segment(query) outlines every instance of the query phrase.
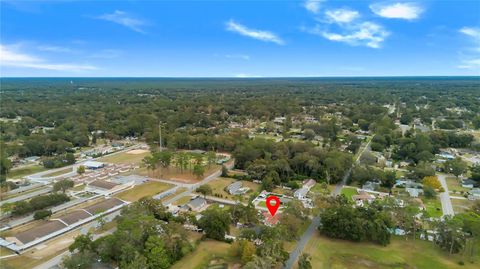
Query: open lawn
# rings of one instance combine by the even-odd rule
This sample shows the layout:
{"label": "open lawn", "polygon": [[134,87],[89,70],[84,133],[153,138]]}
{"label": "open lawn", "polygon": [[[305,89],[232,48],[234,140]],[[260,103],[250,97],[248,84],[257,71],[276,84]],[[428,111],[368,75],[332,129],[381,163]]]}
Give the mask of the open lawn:
{"label": "open lawn", "polygon": [[472,207],[475,203],[475,201],[473,201],[466,199],[451,199],[452,206],[455,213],[461,213],[466,211],[467,210],[472,208]]}
{"label": "open lawn", "polygon": [[467,188],[463,188],[461,185],[460,180],[455,177],[446,177],[446,180],[449,191],[453,193],[460,194],[463,190],[463,192],[467,192],[468,190]]}
{"label": "open lawn", "polygon": [[152,196],[159,193],[169,189],[173,187],[173,185],[165,183],[159,182],[152,181],[136,186],[135,187],[122,192],[114,196],[124,200],[132,202],[135,201],[147,196]]}
{"label": "open lawn", "polygon": [[437,198],[433,198],[435,199],[422,199],[423,202],[425,206],[426,210],[430,216],[431,217],[441,217],[442,215],[442,208],[440,200]]}
{"label": "open lawn", "polygon": [[342,194],[350,201],[352,201],[352,196],[357,194],[357,190],[358,189],[351,187],[346,186],[342,188],[341,193]]}
{"label": "open lawn", "polygon": [[229,266],[235,262],[234,258],[230,256],[229,251],[231,245],[227,243],[216,241],[210,240],[206,240],[201,242],[195,249],[193,252],[187,255],[180,260],[171,267],[173,269],[200,269],[207,268],[213,265],[225,265],[226,267],[217,267],[220,268],[231,268],[227,266]]}
{"label": "open lawn", "polygon": [[389,245],[385,247],[369,243],[356,243],[347,241],[331,239],[321,236],[317,232],[309,241],[304,251],[308,253],[312,256],[311,267],[320,269],[325,268],[332,268],[341,269],[345,268],[368,269],[394,268],[417,269],[428,269],[433,268],[437,269],[460,268],[465,268],[469,269],[478,268],[479,264],[472,264],[466,261],[464,266],[457,265],[459,261],[463,259],[458,255],[450,256],[436,247],[430,242],[418,240],[414,242],[411,240],[406,241],[404,238],[394,237]]}
{"label": "open lawn", "polygon": [[225,190],[226,187],[233,183],[237,181],[237,180],[230,178],[224,178],[220,177],[208,183],[212,188],[212,194],[213,196],[218,195],[222,198],[233,200],[237,198],[243,199],[241,200],[245,202],[247,201],[249,196],[252,191],[254,192],[258,190],[260,185],[249,181],[241,181],[243,185],[243,187],[249,187],[250,191],[243,195],[237,195],[239,196],[231,195],[226,191]]}
{"label": "open lawn", "polygon": [[71,167],[69,168],[62,169],[51,173],[49,173],[42,176],[43,177],[50,177],[62,175],[73,171]]}
{"label": "open lawn", "polygon": [[183,205],[189,202],[192,198],[192,196],[188,195],[186,196],[185,196],[179,199],[172,203],[175,205]]}
{"label": "open lawn", "polygon": [[41,172],[47,170],[46,168],[40,165],[29,165],[31,166],[27,166],[16,169],[11,170],[8,174],[7,177],[10,178],[21,178],[21,177],[36,173]]}
{"label": "open lawn", "polygon": [[119,164],[132,164],[132,163],[136,164],[140,164],[145,156],[150,156],[150,152],[146,152],[138,154],[134,154],[127,152],[121,152],[121,153],[109,155],[99,158],[98,161],[103,162]]}

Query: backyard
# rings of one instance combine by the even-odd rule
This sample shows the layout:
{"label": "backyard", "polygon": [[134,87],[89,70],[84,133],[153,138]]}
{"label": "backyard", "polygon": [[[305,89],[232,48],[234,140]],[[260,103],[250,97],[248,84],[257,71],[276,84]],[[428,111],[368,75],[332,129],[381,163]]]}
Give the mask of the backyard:
{"label": "backyard", "polygon": [[[229,251],[231,245],[227,243],[217,241],[209,240],[204,241],[200,242],[193,252],[188,254],[170,268],[175,269],[201,269],[216,265],[222,265],[227,266],[235,262],[234,258],[230,255]],[[217,267],[220,268],[225,268],[223,267]]]}

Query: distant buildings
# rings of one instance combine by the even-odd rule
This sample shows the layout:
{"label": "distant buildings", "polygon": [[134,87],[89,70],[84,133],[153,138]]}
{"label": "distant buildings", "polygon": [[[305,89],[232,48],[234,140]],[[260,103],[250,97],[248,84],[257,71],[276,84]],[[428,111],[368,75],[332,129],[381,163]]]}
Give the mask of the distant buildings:
{"label": "distant buildings", "polygon": [[197,196],[197,197],[191,200],[186,204],[183,207],[182,205],[182,209],[187,210],[198,212],[203,211],[207,206],[208,205],[206,199],[203,198],[199,196]]}
{"label": "distant buildings", "polygon": [[105,166],[104,163],[96,161],[87,161],[82,164],[82,165],[89,169],[93,170],[97,169],[102,168]]}

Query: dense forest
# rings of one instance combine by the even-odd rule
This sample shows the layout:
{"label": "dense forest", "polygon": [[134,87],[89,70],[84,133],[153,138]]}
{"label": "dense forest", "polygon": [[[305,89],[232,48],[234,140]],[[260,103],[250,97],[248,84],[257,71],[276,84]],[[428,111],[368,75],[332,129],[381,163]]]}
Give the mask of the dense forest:
{"label": "dense forest", "polygon": [[[478,147],[470,134],[449,133],[450,128],[475,129],[480,128],[480,95],[478,78],[424,78],[275,79],[124,79],[54,78],[24,79],[2,78],[2,103],[0,128],[2,149],[2,179],[11,165],[7,159],[41,156],[45,167],[59,167],[63,163],[73,163],[71,154],[80,148],[95,144],[98,139],[118,140],[128,137],[158,145],[159,123],[163,129],[163,144],[172,149],[198,149],[233,152],[237,160],[237,167],[249,170],[252,178],[266,178],[275,183],[288,181],[292,176],[326,178],[332,182],[338,181],[360,146],[359,132],[375,134],[371,147],[378,152],[390,151],[394,160],[411,160],[417,163],[430,160],[442,147]],[[423,133],[410,130],[403,134],[397,126],[398,120],[402,124],[416,124],[431,125],[433,120],[438,127],[434,132]],[[278,143],[252,136],[252,130],[278,135],[283,142]],[[292,140],[292,130],[300,131],[301,139]],[[276,117],[285,117],[281,125],[273,123]],[[245,128],[232,127],[233,122]],[[315,120],[306,121],[307,116]]]}

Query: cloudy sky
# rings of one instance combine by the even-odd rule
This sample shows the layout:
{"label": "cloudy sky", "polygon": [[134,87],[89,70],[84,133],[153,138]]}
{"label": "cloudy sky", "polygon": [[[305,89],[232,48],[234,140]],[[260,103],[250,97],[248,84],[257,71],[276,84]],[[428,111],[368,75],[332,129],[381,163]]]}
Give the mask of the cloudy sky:
{"label": "cloudy sky", "polygon": [[365,76],[452,75],[480,75],[480,1],[329,1],[325,0],[281,1],[159,1],[58,1],[1,0],[0,5],[1,11],[0,68],[1,76],[109,76],[200,77]]}

